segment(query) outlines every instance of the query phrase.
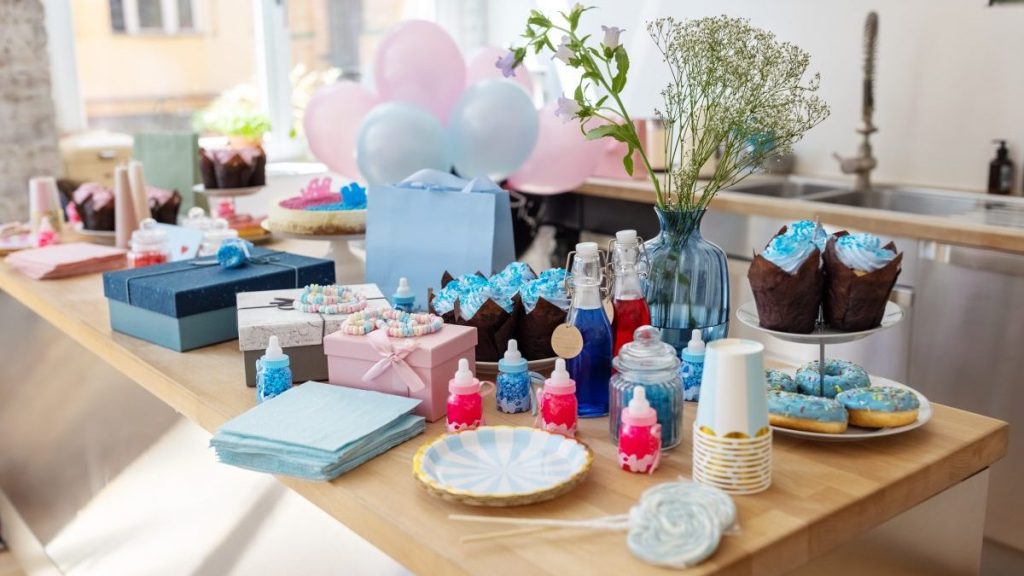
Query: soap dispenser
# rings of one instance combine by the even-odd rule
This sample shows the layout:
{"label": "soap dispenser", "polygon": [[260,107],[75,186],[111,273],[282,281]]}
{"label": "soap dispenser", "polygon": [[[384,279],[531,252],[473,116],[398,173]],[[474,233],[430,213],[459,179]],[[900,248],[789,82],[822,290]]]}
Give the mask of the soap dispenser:
{"label": "soap dispenser", "polygon": [[257,360],[256,390],[257,394],[257,401],[261,402],[274,397],[290,389],[292,384],[292,376],[290,368],[290,358],[282,351],[277,335],[271,335],[264,355]]}
{"label": "soap dispenser", "polygon": [[1011,195],[1014,178],[1014,165],[1012,161],[1009,157],[1009,153],[1005,140],[996,140],[992,141],[999,144],[996,158],[991,161],[990,165],[988,185],[988,193],[992,194],[1005,195]]}

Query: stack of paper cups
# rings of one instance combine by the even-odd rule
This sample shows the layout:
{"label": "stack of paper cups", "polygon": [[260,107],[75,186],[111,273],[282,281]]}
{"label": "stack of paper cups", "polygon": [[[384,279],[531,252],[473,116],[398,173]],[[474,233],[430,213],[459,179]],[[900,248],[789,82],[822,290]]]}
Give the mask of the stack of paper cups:
{"label": "stack of paper cups", "polygon": [[134,206],[134,199],[130,182],[129,169],[124,165],[115,167],[114,177],[115,229],[116,246],[120,248],[128,248],[132,234],[139,226],[139,218]]}
{"label": "stack of paper cups", "polygon": [[129,180],[132,194],[133,203],[136,214],[136,220],[140,222],[151,217],[146,190],[146,186],[144,177],[143,166],[141,162],[133,160],[128,165]]}
{"label": "stack of paper cups", "polygon": [[36,177],[30,179],[29,186],[30,218],[30,223],[33,233],[38,233],[40,220],[44,218],[49,219],[53,230],[59,233],[62,229],[63,216],[59,194],[55,178],[50,177]]}
{"label": "stack of paper cups", "polygon": [[695,481],[716,487],[733,494],[753,494],[767,489],[771,483],[771,430],[768,424],[767,397],[764,374],[763,345],[755,341],[740,339],[722,339],[707,345],[701,388],[701,396],[693,432],[693,477]]}

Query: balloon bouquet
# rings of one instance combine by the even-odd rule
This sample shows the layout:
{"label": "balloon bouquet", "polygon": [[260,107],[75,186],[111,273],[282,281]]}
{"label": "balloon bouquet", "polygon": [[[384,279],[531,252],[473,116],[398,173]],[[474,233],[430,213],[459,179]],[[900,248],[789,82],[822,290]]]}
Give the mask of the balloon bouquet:
{"label": "balloon bouquet", "polygon": [[548,195],[573,189],[594,172],[605,144],[586,140],[575,123],[565,123],[555,116],[553,103],[537,112],[530,97],[533,87],[529,75],[521,68],[511,79],[504,79],[495,62],[508,51],[492,47],[482,48],[466,62],[453,39],[438,24],[414,19],[397,25],[381,42],[375,56],[374,73],[377,94],[355,82],[343,81],[319,90],[309,102],[303,122],[311,153],[336,173],[373,184],[394,183],[421,169],[453,170],[464,178],[485,176],[497,181],[506,179],[512,189]]}

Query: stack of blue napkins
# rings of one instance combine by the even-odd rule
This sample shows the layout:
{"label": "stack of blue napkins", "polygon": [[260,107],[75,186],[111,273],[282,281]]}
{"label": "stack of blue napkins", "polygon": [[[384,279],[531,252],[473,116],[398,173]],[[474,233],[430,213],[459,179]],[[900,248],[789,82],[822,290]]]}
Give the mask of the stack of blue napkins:
{"label": "stack of blue napkins", "polygon": [[425,428],[425,418],[409,414],[421,402],[415,399],[313,382],[306,382],[262,403],[224,424],[212,438],[211,444],[221,462],[252,470],[316,480],[331,480],[399,444],[423,432]]}

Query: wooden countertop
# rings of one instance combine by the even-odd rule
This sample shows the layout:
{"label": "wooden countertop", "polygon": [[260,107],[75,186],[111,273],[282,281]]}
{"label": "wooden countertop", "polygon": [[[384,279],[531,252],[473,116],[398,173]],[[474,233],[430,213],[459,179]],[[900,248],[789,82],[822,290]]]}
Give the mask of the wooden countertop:
{"label": "wooden countertop", "polygon": [[[773,217],[783,219],[819,219],[824,223],[883,235],[913,238],[980,248],[987,248],[1024,254],[1024,229],[969,222],[938,216],[926,216],[893,211],[842,205],[788,198],[776,198],[726,190],[717,193],[710,206],[714,210],[732,213]],[[592,178],[574,191],[578,194],[650,204],[654,204],[653,185],[647,180],[622,180],[603,178]]]}
{"label": "wooden countertop", "polygon": [[[564,531],[463,545],[458,538],[489,528],[446,520],[449,513],[510,514],[578,519],[626,512],[647,486],[690,474],[690,431],[696,406],[686,406],[684,443],[664,456],[661,468],[651,477],[627,474],[617,469],[615,448],[608,438],[606,418],[581,421],[581,438],[593,448],[596,459],[589,477],[574,492],[548,503],[514,509],[486,510],[451,504],[427,495],[412,479],[411,460],[419,445],[442,432],[441,422],[428,426],[427,432],[327,484],[280,477],[281,481],[417,574],[612,574],[669,573],[635,560],[626,549],[624,534]],[[724,538],[715,556],[687,574],[778,575],[838,546],[989,466],[1007,452],[1008,426],[1005,422],[935,404],[933,420],[922,428],[903,435],[850,444],[816,443],[775,435],[773,487],[761,495],[736,497],[742,534]],[[38,283],[0,265],[0,288],[209,432],[255,404],[254,391],[244,386],[242,358],[234,341],[181,354],[111,331],[99,275]],[[487,416],[490,423],[531,425],[530,415],[499,415],[492,410]],[[298,251],[302,244],[280,245]]]}

